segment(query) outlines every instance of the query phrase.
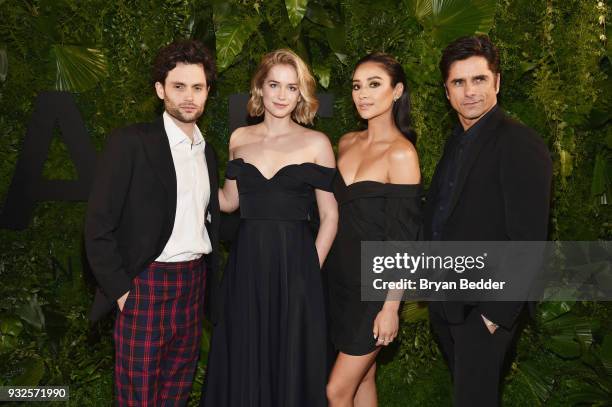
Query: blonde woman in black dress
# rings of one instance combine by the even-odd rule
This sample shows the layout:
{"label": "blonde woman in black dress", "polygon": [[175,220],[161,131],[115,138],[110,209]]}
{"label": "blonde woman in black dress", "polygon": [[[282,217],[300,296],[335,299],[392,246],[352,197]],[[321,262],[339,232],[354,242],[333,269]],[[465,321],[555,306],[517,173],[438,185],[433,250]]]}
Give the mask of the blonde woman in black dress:
{"label": "blonde woman in black dress", "polygon": [[393,57],[378,52],[362,58],[356,65],[352,82],[352,96],[359,115],[368,122],[365,130],[348,133],[340,139],[338,155],[338,172],[333,188],[339,207],[339,221],[338,232],[326,264],[329,284],[329,308],[331,339],[338,353],[327,386],[327,396],[331,407],[344,406],[371,407],[377,405],[375,377],[376,357],[382,346],[390,345],[398,334],[400,301],[389,300],[382,302],[362,302],[360,295],[360,241],[391,241],[416,240],[419,223],[421,194],[419,162],[415,148],[416,136],[410,128],[410,100],[402,67]]}
{"label": "blonde woman in black dress", "polygon": [[[335,159],[331,144],[326,135],[303,126],[312,123],[318,106],[315,94],[315,81],[305,63],[293,51],[282,49],[264,55],[252,81],[248,111],[253,116],[263,116],[262,123],[237,129],[231,136],[225,185],[219,192],[220,209],[225,212],[240,210],[240,226],[232,247],[221,285],[223,313],[212,334],[205,387],[203,391],[201,405],[207,407],[326,407],[327,334],[320,266],[325,259],[335,236],[338,221],[337,208],[331,188],[335,173]],[[315,205],[318,209],[321,224],[315,237],[309,225],[309,215]]]}

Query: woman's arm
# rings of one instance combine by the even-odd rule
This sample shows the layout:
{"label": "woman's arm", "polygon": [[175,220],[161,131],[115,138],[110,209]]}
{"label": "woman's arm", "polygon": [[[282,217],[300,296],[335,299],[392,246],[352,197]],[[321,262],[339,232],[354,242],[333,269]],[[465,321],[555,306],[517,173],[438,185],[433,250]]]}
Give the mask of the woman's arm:
{"label": "woman's arm", "polygon": [[[337,231],[338,221],[338,207],[335,199],[333,193],[317,189],[315,192],[320,221],[320,225],[315,244],[319,258],[319,264],[322,266],[330,250]],[[335,159],[332,147],[327,136],[321,133],[316,133],[316,147],[315,163],[327,167],[336,168]]]}
{"label": "woman's arm", "polygon": [[[409,141],[405,140],[400,140],[399,145],[391,148],[388,159],[388,178],[390,183],[395,184],[419,184],[421,178],[420,173],[418,157],[415,149]],[[393,341],[397,335],[399,327],[399,318],[398,313],[403,293],[403,290],[389,290],[386,300],[381,310],[378,314],[374,322],[373,331],[374,336],[377,340],[377,345],[387,345]]]}
{"label": "woman's arm", "polygon": [[[239,196],[236,180],[226,178],[223,187],[219,189],[218,193],[219,197],[220,210],[223,212],[230,213],[238,209],[239,205]],[[240,129],[236,129],[231,135],[229,145],[229,160],[234,159],[234,152],[237,136]]]}
{"label": "woman's arm", "polygon": [[238,209],[239,203],[238,192],[236,182],[235,180],[225,179],[223,187],[219,189],[219,202],[221,211],[227,213],[231,213]]}

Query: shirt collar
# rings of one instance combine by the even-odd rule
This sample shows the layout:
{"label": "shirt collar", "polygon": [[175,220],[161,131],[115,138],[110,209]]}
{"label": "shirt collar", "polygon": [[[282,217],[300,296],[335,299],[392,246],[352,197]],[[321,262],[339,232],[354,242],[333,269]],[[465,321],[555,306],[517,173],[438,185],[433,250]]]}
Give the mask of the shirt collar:
{"label": "shirt collar", "polygon": [[[184,142],[191,144],[190,138],[178,127],[174,121],[165,110],[163,114],[164,127],[171,147],[173,147]],[[194,125],[194,140],[193,145],[198,145],[204,142],[203,137],[197,125]]]}
{"label": "shirt collar", "polygon": [[460,136],[464,139],[471,138],[477,134],[479,130],[484,124],[494,113],[498,108],[498,104],[495,104],[486,114],[467,130],[464,130],[460,123],[456,126],[453,132],[454,135]]}

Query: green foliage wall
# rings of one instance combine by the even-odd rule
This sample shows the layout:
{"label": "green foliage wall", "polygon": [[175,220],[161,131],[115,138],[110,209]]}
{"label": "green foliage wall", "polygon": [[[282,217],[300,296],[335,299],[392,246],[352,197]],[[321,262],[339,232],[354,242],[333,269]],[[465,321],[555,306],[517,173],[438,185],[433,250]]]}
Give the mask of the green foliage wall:
{"label": "green foliage wall", "polygon": [[[279,0],[245,0],[230,2],[194,0],[112,1],[44,0],[0,1],[0,201],[6,196],[36,94],[42,90],[72,89],[93,142],[99,150],[113,127],[150,119],[161,112],[149,80],[150,63],[157,49],[176,38],[195,36],[216,50],[222,73],[199,126],[222,157],[227,157],[227,95],[248,90],[250,77],[263,53],[281,47],[292,47],[312,65],[322,90],[335,93],[334,119],[319,119],[315,126],[335,141],[344,133],[360,126],[350,95],[350,79],[354,62],[369,51],[380,50],[396,55],[410,76],[414,126],[419,135],[418,149],[424,181],[427,186],[455,117],[448,107],[436,64],[447,39],[479,30],[490,34],[502,53],[502,106],[513,116],[537,130],[549,146],[555,162],[554,196],[550,236],[563,240],[610,239],[610,162],[612,149],[609,34],[610,5],[592,0],[490,0],[440,1],[441,9],[431,8],[431,0],[390,1],[322,0],[287,2],[304,6],[292,7]],[[23,383],[71,386],[71,405],[109,405],[112,394],[112,363],[111,320],[90,328],[85,318],[93,291],[83,271],[82,227],[85,203],[39,203],[30,227],[23,231],[0,230],[0,358],[0,385]],[[594,403],[611,395],[612,338],[609,305],[588,303],[558,303],[541,305],[537,323],[527,328],[518,346],[516,362],[510,367],[504,399],[507,405],[566,405],[582,401]],[[449,402],[449,377],[429,334],[423,310],[412,303],[405,309],[401,344],[384,355],[379,375],[382,405],[443,405]],[[65,147],[58,139],[52,145],[44,175],[51,179],[71,179],[76,176]],[[65,66],[78,58],[82,71],[91,72],[86,78],[76,76]],[[197,398],[204,366],[201,362],[195,394]]]}

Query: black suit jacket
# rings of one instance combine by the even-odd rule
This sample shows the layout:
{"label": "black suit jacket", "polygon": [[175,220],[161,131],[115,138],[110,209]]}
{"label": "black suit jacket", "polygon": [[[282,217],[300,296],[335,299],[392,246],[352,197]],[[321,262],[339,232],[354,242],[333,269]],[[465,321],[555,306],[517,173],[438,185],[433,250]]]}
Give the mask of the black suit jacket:
{"label": "black suit jacket", "polygon": [[[501,108],[497,108],[483,125],[468,151],[458,176],[447,218],[441,233],[441,240],[448,241],[542,241],[546,240],[549,216],[552,164],[549,151],[539,136],[531,129],[509,118]],[[451,137],[447,142],[441,159],[433,176],[424,211],[423,236],[425,240],[432,240],[432,218],[437,205],[437,196],[441,187],[440,169],[445,161],[450,159],[449,154],[459,137]],[[508,329],[514,324],[524,304],[519,302],[482,302],[477,304],[479,311],[492,321]],[[432,302],[429,307],[437,311],[451,323],[462,322],[468,304],[457,302],[438,303]]]}
{"label": "black suit jacket", "polygon": [[[98,285],[89,318],[95,322],[116,306],[116,300],[131,288],[133,278],[160,255],[170,237],[173,228],[176,209],[176,175],[168,139],[164,128],[163,117],[151,123],[143,123],[116,130],[110,137],[98,161],[98,166],[88,205],[85,226],[85,244],[89,262]],[[210,199],[207,209],[206,226],[212,245],[212,252],[205,257],[208,272],[206,290],[206,308],[208,318],[215,322],[218,314],[219,252],[219,229],[220,215],[218,197],[218,172],[216,155],[210,143],[206,143],[205,155],[210,181]]]}

